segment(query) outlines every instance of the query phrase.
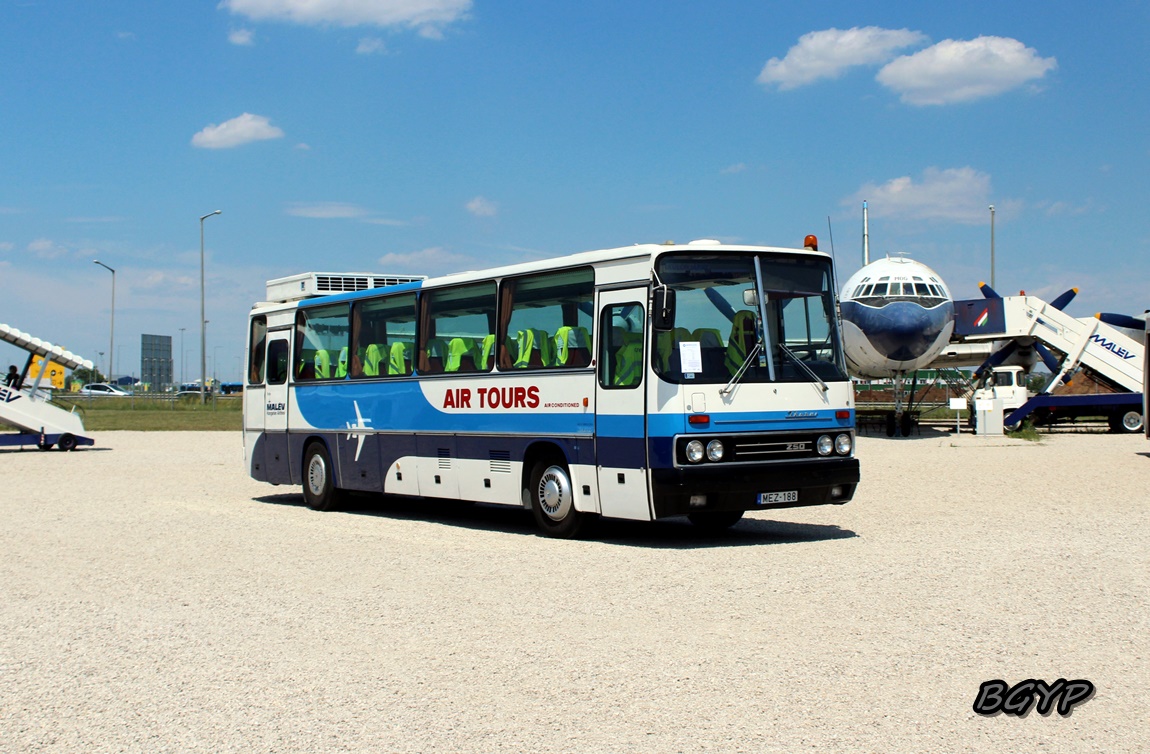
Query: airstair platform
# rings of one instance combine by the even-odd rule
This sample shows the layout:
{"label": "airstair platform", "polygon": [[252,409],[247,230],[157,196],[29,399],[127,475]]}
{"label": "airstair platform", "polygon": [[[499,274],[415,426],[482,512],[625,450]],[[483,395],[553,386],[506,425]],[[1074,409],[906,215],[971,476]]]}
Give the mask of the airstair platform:
{"label": "airstair platform", "polygon": [[[43,368],[31,385],[25,383],[17,388],[0,385],[0,421],[19,429],[16,433],[0,434],[0,446],[18,446],[33,445],[45,450],[55,446],[62,450],[71,450],[80,445],[94,445],[94,440],[86,435],[80,416],[50,403],[48,393],[39,389],[47,369]],[[34,356],[41,356],[46,362],[51,361],[67,368],[93,368],[93,363],[60,347],[5,324],[0,324],[0,340],[10,343],[28,352],[29,356],[21,374],[25,379]]]}
{"label": "airstair platform", "polygon": [[1143,387],[1145,347],[1143,343],[1124,332],[1096,318],[1075,318],[1038,297],[1021,295],[1004,297],[955,301],[955,338],[969,342],[1030,338],[1061,354],[1057,371],[1042,392],[1048,393],[1061,384],[1068,374],[1079,367],[1085,367],[1127,391],[1140,393]]}

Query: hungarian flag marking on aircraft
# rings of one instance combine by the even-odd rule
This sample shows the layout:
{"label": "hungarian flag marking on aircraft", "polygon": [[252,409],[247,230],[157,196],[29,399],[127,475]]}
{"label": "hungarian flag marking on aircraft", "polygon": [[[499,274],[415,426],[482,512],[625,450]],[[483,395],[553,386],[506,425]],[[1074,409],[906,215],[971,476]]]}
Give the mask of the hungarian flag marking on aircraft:
{"label": "hungarian flag marking on aircraft", "polygon": [[989,312],[988,308],[981,313],[974,323],[976,327],[980,327],[986,324],[989,318]]}

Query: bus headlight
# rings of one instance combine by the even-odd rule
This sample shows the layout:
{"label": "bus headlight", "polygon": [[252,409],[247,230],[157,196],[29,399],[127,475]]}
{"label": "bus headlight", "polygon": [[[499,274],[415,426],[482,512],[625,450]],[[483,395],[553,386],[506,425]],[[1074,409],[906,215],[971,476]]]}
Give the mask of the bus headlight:
{"label": "bus headlight", "polygon": [[719,439],[714,439],[709,442],[706,447],[706,454],[709,461],[717,462],[722,460],[724,453],[724,448],[722,443]]}
{"label": "bus headlight", "polygon": [[852,449],[852,440],[849,434],[844,433],[837,436],[835,440],[835,450],[840,455],[849,455]]}
{"label": "bus headlight", "polygon": [[818,454],[822,456],[826,456],[832,453],[834,446],[832,439],[829,435],[823,435],[818,438],[816,445]]}
{"label": "bus headlight", "polygon": [[687,460],[692,463],[698,463],[703,459],[704,453],[704,447],[702,442],[698,440],[693,440],[687,443],[685,450]]}

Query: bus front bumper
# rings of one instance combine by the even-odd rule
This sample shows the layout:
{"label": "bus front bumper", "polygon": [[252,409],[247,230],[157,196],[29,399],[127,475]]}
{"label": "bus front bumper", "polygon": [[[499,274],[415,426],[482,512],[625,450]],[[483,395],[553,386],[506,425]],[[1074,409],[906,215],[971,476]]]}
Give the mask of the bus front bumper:
{"label": "bus front bumper", "polygon": [[[751,468],[740,467],[736,465],[708,464],[697,467],[680,467],[668,469],[653,469],[651,473],[656,519],[705,511],[752,510],[846,503],[852,498],[860,478],[859,459],[852,457],[781,463]],[[768,497],[766,493],[785,493]]]}

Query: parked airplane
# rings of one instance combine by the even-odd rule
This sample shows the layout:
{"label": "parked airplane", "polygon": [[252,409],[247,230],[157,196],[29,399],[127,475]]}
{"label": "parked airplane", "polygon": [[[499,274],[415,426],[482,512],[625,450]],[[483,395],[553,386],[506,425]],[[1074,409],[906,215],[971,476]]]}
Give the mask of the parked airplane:
{"label": "parked airplane", "polygon": [[895,407],[887,416],[887,434],[892,437],[898,428],[904,436],[910,433],[911,423],[904,377],[931,364],[949,344],[954,325],[953,299],[946,284],[936,272],[924,264],[902,256],[888,257],[870,263],[867,206],[864,201],[863,267],[848,279],[840,295],[844,343],[848,367],[855,376],[870,378],[889,378],[893,380]]}

